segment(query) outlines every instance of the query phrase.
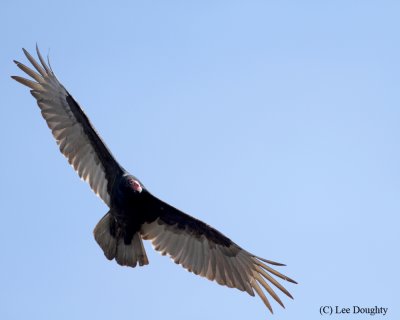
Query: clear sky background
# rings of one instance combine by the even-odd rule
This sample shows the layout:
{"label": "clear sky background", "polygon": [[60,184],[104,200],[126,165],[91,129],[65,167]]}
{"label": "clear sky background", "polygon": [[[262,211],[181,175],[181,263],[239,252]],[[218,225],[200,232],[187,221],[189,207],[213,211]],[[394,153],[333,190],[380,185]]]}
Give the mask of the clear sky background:
{"label": "clear sky background", "polygon": [[[0,19],[1,40],[0,60],[1,218],[0,319],[321,319],[319,308],[324,305],[390,308],[384,319],[400,319],[398,290],[399,281],[400,145],[400,18],[400,1],[77,1],[6,1],[1,2]],[[59,79],[81,104],[106,143],[123,166],[142,180],[151,192],[173,205],[211,224],[246,249],[262,257],[288,264],[278,269],[298,281],[299,285],[285,284],[296,299],[283,298],[286,310],[273,303],[275,314],[271,317],[261,300],[197,277],[158,254],[146,243],[150,265],[142,268],[123,268],[107,260],[93,238],[92,229],[108,209],[78,177],[59,151],[28,89],[9,79],[10,75],[22,75],[11,60],[26,62],[21,47],[33,51],[37,41],[44,55],[50,53],[52,66]],[[370,316],[332,316],[336,319],[366,319]]]}

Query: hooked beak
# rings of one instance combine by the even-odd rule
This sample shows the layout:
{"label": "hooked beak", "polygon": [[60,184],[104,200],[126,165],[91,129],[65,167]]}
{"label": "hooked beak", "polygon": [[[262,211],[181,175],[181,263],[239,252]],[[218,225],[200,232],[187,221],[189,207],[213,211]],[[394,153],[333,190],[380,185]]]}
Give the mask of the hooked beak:
{"label": "hooked beak", "polygon": [[135,181],[134,180],[133,187],[133,188],[136,192],[141,193],[143,189],[139,182]]}

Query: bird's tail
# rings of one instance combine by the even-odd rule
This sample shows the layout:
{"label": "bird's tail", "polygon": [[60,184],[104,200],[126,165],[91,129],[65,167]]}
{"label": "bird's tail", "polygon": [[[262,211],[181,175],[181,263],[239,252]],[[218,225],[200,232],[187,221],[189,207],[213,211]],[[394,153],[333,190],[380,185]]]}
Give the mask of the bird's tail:
{"label": "bird's tail", "polygon": [[140,266],[147,265],[149,262],[139,233],[135,233],[132,238],[127,241],[124,230],[118,225],[114,217],[108,212],[97,224],[94,230],[94,235],[95,239],[103,251],[106,257],[110,260],[115,259],[121,265],[135,267],[138,262]]}

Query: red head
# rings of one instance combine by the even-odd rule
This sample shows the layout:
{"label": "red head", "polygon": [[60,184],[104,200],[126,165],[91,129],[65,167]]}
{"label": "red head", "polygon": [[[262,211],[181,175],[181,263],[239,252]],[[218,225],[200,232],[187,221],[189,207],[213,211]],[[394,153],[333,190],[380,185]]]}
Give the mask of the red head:
{"label": "red head", "polygon": [[131,177],[129,177],[128,180],[130,187],[136,192],[141,193],[143,189],[143,188],[139,181],[138,181]]}

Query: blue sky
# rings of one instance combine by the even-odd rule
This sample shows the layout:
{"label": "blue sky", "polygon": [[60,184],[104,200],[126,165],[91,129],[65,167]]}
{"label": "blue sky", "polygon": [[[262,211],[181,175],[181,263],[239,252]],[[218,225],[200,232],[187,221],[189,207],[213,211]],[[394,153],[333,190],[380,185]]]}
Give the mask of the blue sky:
{"label": "blue sky", "polygon": [[[388,307],[387,319],[398,319],[399,252],[400,172],[400,84],[399,1],[140,1],[110,2],[4,1],[0,13],[0,26],[3,35],[0,56],[1,120],[0,132],[2,151],[1,216],[0,319],[189,319],[320,319],[319,308],[324,305],[347,307]],[[299,281],[299,285],[286,284],[295,300],[283,298],[286,310],[273,303],[275,313],[272,317],[260,300],[194,276],[157,253],[146,243],[150,265],[143,268],[122,268],[106,259],[93,238],[92,229],[108,209],[77,176],[59,151],[28,90],[10,79],[10,75],[21,74],[11,60],[26,62],[21,47],[33,51],[36,41],[44,54],[49,53],[54,71],[60,80],[80,103],[111,150],[125,168],[140,178],[155,195],[214,226],[247,250],[265,258],[287,263],[280,271]]]}

